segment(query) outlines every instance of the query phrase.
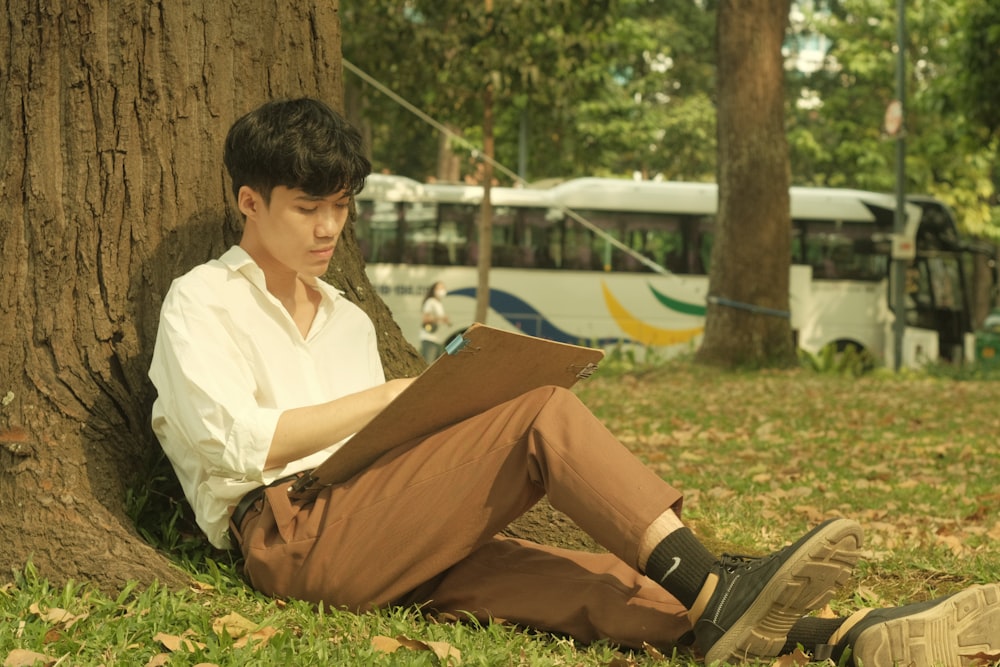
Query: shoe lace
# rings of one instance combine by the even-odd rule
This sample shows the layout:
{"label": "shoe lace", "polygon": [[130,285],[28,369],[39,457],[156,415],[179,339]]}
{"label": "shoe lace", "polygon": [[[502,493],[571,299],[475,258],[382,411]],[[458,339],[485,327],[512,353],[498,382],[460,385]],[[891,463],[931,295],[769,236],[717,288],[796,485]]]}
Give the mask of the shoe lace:
{"label": "shoe lace", "polygon": [[723,553],[719,560],[721,567],[730,573],[746,568],[755,562],[761,560],[761,557],[738,554],[733,554]]}

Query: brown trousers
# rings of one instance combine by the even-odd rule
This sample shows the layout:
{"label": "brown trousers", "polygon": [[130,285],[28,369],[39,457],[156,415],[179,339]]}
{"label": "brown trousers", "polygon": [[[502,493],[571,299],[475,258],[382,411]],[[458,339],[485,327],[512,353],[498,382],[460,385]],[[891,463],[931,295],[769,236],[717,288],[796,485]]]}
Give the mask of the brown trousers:
{"label": "brown trousers", "polygon": [[[268,488],[263,503],[248,512],[239,530],[247,574],[257,591],[361,611],[393,604],[423,603],[430,610],[500,619],[541,630],[567,634],[583,642],[606,639],[628,646],[668,646],[689,628],[684,607],[670,595],[635,570],[639,540],[652,521],[670,507],[680,511],[681,494],[648,469],[614,438],[571,391],[546,386],[427,437],[397,447],[348,482],[323,489],[316,499],[305,503],[290,501],[284,488]],[[496,535],[544,496],[611,553],[594,554],[548,547]]]}

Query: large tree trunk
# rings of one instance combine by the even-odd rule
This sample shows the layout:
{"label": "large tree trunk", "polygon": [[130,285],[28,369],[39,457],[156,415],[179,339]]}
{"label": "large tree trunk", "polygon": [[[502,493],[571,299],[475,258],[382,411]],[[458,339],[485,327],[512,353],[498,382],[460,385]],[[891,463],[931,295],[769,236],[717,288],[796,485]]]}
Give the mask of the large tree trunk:
{"label": "large tree trunk", "polygon": [[[31,559],[41,574],[55,581],[86,580],[113,590],[127,580],[179,582],[181,577],[139,537],[125,513],[126,493],[158,447],[148,425],[153,389],[146,376],[162,298],[173,277],[220,253],[238,238],[239,224],[221,162],[221,145],[234,119],[269,98],[311,95],[342,105],[338,1],[216,3],[209,0],[145,3],[81,0],[71,3],[12,0],[0,24],[0,211],[0,533],[0,563],[17,569]],[[409,374],[422,364],[367,281],[354,235],[348,232],[338,250],[331,278],[374,317],[389,375]]]}
{"label": "large tree trunk", "polygon": [[789,0],[721,0],[717,9],[718,89],[718,166],[719,206],[710,271],[710,298],[703,342],[696,357],[701,361],[728,367],[795,364],[796,356],[789,319],[774,313],[789,310],[790,229],[789,160],[784,121],[784,74],[781,48],[789,12]]}

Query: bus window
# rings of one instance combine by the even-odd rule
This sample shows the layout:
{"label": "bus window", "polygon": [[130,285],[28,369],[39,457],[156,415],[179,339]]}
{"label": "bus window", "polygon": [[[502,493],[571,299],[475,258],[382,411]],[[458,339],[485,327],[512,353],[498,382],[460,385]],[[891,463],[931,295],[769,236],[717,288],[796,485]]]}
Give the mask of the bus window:
{"label": "bus window", "polygon": [[870,224],[823,220],[796,221],[800,235],[798,253],[800,261],[813,267],[813,275],[815,279],[877,281],[886,278],[888,268],[888,255],[872,242],[872,229]]}
{"label": "bus window", "polygon": [[931,276],[931,281],[934,297],[934,303],[938,309],[957,310],[963,308],[962,299],[963,294],[960,283],[958,263],[953,255],[946,257],[933,257],[928,260]]}
{"label": "bus window", "polygon": [[358,213],[356,222],[358,235],[364,257],[367,262],[378,262],[397,263],[401,261],[404,247],[404,234],[406,227],[406,208],[410,205],[402,202],[395,203],[387,202],[358,201]]}
{"label": "bus window", "polygon": [[568,225],[563,229],[562,246],[562,253],[563,262],[561,268],[572,270],[593,270],[595,262],[599,262],[599,255],[595,253],[593,232],[576,225]]}
{"label": "bus window", "polygon": [[699,238],[698,253],[697,257],[701,263],[703,275],[707,275],[710,270],[711,262],[712,248],[714,241],[714,234],[711,232],[703,232]]}

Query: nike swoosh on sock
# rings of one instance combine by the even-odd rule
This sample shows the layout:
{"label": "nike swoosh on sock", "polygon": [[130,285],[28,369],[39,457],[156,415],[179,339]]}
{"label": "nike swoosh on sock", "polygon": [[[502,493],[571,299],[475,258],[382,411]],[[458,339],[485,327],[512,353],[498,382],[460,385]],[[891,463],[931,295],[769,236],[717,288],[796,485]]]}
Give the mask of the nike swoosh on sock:
{"label": "nike swoosh on sock", "polygon": [[669,569],[660,577],[659,581],[660,585],[664,583],[668,576],[678,569],[681,563],[681,558],[674,556],[673,559],[673,563]]}

